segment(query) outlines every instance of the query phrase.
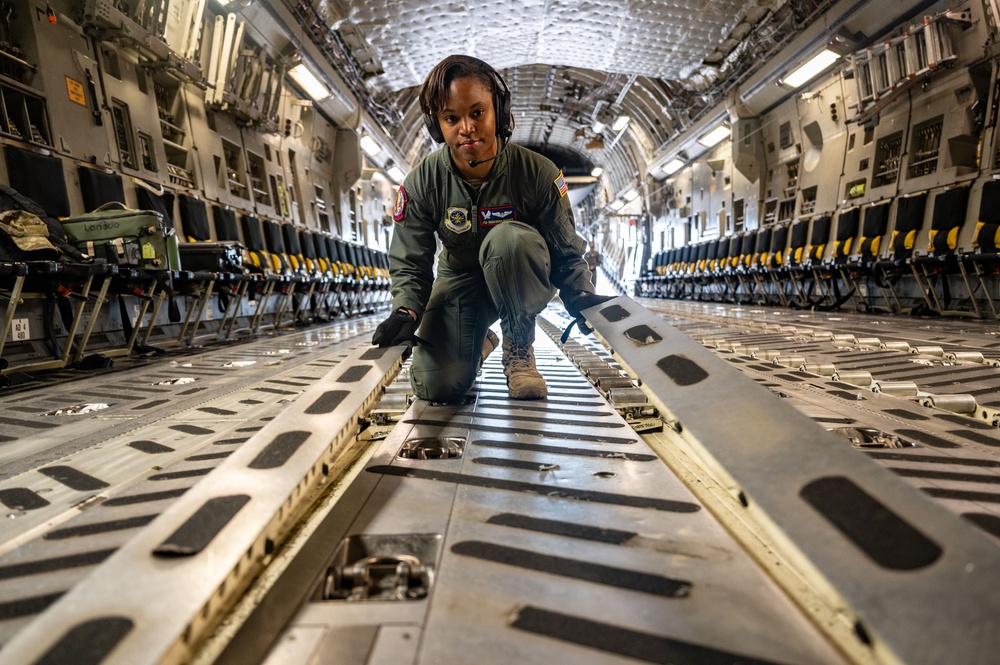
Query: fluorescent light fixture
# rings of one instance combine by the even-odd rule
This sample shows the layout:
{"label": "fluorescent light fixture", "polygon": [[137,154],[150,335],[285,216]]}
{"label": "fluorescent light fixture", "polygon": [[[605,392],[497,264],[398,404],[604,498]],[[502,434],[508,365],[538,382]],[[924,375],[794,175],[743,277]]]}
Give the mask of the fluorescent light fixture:
{"label": "fluorescent light fixture", "polygon": [[620,115],[615,121],[612,127],[612,131],[617,132],[621,131],[627,127],[630,121],[630,116],[626,115]]}
{"label": "fluorescent light fixture", "polygon": [[601,176],[603,174],[604,170],[603,168],[598,166],[593,169],[590,174],[591,176],[596,178]]}
{"label": "fluorescent light fixture", "polygon": [[373,157],[382,151],[382,147],[373,139],[368,135],[363,135],[360,140],[361,147],[369,156]]}
{"label": "fluorescent light fixture", "polygon": [[730,136],[730,129],[724,125],[720,125],[698,139],[697,142],[702,145],[709,148],[714,146],[724,139]]}
{"label": "fluorescent light fixture", "polygon": [[615,199],[614,201],[609,204],[609,206],[613,211],[617,211],[624,207],[625,203],[619,199]]}
{"label": "fluorescent light fixture", "polygon": [[678,158],[674,158],[665,164],[662,168],[663,172],[667,175],[671,175],[675,173],[683,167],[685,163]]}
{"label": "fluorescent light fixture", "polygon": [[387,174],[392,181],[397,184],[402,184],[405,177],[405,175],[401,169],[397,166],[390,166],[386,171]]}
{"label": "fluorescent light fixture", "polygon": [[331,92],[303,63],[299,63],[289,70],[288,74],[298,86],[302,88],[314,101],[319,101],[330,96]]}
{"label": "fluorescent light fixture", "polygon": [[781,81],[785,84],[797,88],[810,80],[841,57],[829,49],[826,49],[815,56],[794,71],[788,76]]}
{"label": "fluorescent light fixture", "polygon": [[623,196],[624,199],[629,202],[634,200],[639,196],[639,192],[633,188],[626,192]]}

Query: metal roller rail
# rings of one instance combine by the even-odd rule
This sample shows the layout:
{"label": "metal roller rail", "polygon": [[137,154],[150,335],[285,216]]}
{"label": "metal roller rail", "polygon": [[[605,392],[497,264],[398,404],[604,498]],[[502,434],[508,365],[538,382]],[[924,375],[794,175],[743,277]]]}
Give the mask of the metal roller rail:
{"label": "metal roller rail", "polygon": [[974,662],[1000,649],[1000,601],[992,591],[1000,581],[1000,565],[994,543],[888,471],[860,457],[847,446],[794,409],[774,400],[770,391],[734,373],[728,364],[629,298],[621,297],[586,312],[589,323],[626,369],[642,379],[642,389],[688,445],[691,452],[770,534],[776,547],[818,587],[831,605],[842,606],[856,617],[856,629],[883,662],[917,663]]}
{"label": "metal roller rail", "polygon": [[83,662],[111,664],[176,663],[188,661],[219,619],[269,561],[330,478],[329,470],[354,442],[361,416],[369,411],[402,364],[403,348],[380,349],[362,346],[236,450],[228,458],[18,634],[0,652],[0,663]]}

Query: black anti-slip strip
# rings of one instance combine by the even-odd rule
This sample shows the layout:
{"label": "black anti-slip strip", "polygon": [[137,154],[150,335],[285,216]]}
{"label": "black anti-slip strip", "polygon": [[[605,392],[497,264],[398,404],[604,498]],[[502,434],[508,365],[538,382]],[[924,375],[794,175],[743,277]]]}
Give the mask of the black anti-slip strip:
{"label": "black anti-slip strip", "polygon": [[464,415],[481,414],[483,409],[493,409],[509,411],[523,411],[553,413],[563,415],[590,417],[609,417],[615,415],[614,411],[610,410],[604,402],[600,404],[606,408],[604,410],[596,409],[582,410],[554,408],[546,406],[533,406],[509,403],[503,404],[488,404],[481,401],[475,408],[464,408],[456,410],[455,413]]}
{"label": "black anti-slip strip", "polygon": [[176,424],[169,427],[170,429],[184,433],[194,435],[203,435],[214,434],[215,430],[188,424]]}
{"label": "black anti-slip strip", "polygon": [[298,394],[297,392],[265,387],[256,387],[252,390],[274,394],[281,395],[294,395]]}
{"label": "black anti-slip strip", "polygon": [[109,484],[99,479],[68,466],[56,465],[58,466],[45,467],[38,469],[39,473],[51,478],[56,481],[77,491],[95,491],[108,487]]}
{"label": "black anti-slip strip", "polygon": [[101,505],[110,507],[130,505],[176,498],[184,494],[188,488],[180,488],[159,492],[145,493],[109,499]]}
{"label": "black anti-slip strip", "polygon": [[569,558],[550,555],[483,541],[462,541],[451,547],[453,553],[511,566],[633,591],[671,598],[685,598],[690,596],[691,582],[621,568],[617,568]]}
{"label": "black anti-slip strip", "polygon": [[410,467],[398,467],[386,465],[378,465],[367,468],[369,472],[381,474],[439,481],[484,488],[533,493],[554,498],[564,498],[635,507],[682,513],[698,512],[702,508],[696,504],[687,502],[568,488],[558,486],[516,481]]}
{"label": "black anti-slip strip", "polygon": [[[55,602],[62,596],[64,592],[56,593],[13,600],[13,601],[0,602],[0,620],[5,620],[38,614],[42,612]],[[76,663],[72,660],[66,660],[65,663]]]}
{"label": "black anti-slip strip", "polygon": [[2,503],[8,508],[18,510],[32,510],[41,508],[50,504],[50,502],[35,492],[27,488],[10,488],[0,490],[0,503]]}
{"label": "black anti-slip strip", "polygon": [[910,454],[878,451],[870,451],[866,450],[867,455],[873,458],[898,461],[915,462],[924,462],[949,465],[959,465],[992,468],[1000,467],[1000,461],[983,459],[946,456]]}
{"label": "black anti-slip strip", "polygon": [[40,658],[33,665],[99,665],[132,629],[134,625],[129,618],[118,616],[108,616],[89,620],[73,627]]}
{"label": "black anti-slip strip", "polygon": [[510,513],[502,513],[490,517],[486,523],[533,531],[617,545],[622,545],[638,535],[634,532],[605,528],[596,527],[569,522],[537,518],[525,515]]}
{"label": "black anti-slip strip", "polygon": [[184,458],[185,461],[206,461],[218,459],[223,459],[231,456],[233,451],[220,451],[222,452],[208,453],[194,455]]}
{"label": "black anti-slip strip", "polygon": [[173,480],[187,478],[198,477],[206,475],[212,471],[214,467],[201,468],[155,474],[148,477],[149,481],[158,481]]}
{"label": "black anti-slip strip", "polygon": [[[75,395],[81,395],[91,397],[96,397],[100,399],[108,399],[109,395],[107,391],[75,391]],[[113,396],[116,399],[121,399],[129,401],[135,401],[145,399],[147,397],[124,394],[116,391]]]}
{"label": "black anti-slip strip", "polygon": [[483,440],[474,440],[471,444],[486,447],[565,455],[627,460],[632,461],[652,461],[658,459],[654,454],[627,453],[605,450],[598,450],[536,444],[531,444],[509,441]]}
{"label": "black anti-slip strip", "polygon": [[236,415],[237,412],[231,410],[215,407],[207,406],[198,408],[199,411],[213,415],[225,416]]}
{"label": "black anti-slip strip", "polygon": [[[939,413],[934,415],[938,419],[943,420],[964,426],[973,429],[995,432],[997,428],[984,421],[975,419],[965,415],[946,413]],[[1000,445],[1000,440],[994,439],[994,445]]]}
{"label": "black anti-slip strip", "polygon": [[[574,427],[582,424],[580,419],[571,420],[529,416],[510,413],[500,414],[493,414],[478,411],[470,414],[463,413],[458,415],[474,418],[478,421],[527,422],[546,425]],[[616,421],[608,422],[608,421],[589,420],[585,423],[587,427],[604,428],[623,428],[627,426],[624,422]]]}
{"label": "black anti-slip strip", "polygon": [[[234,438],[222,439],[214,442],[214,445],[231,445],[243,443],[250,439],[247,437],[240,437]],[[257,431],[262,428],[258,427],[252,431]]]}
{"label": "black anti-slip strip", "polygon": [[232,495],[209,499],[175,531],[155,549],[153,553],[160,556],[187,556],[194,555],[202,551],[250,500],[249,495]]}
{"label": "black anti-slip strip", "polygon": [[57,540],[117,531],[145,526],[158,516],[153,514],[93,523],[56,529],[45,534],[43,539],[50,540]]}
{"label": "black anti-slip strip", "polygon": [[364,352],[359,358],[361,360],[374,360],[382,358],[392,347],[372,347]]}
{"label": "black anti-slip strip", "polygon": [[961,490],[932,487],[922,487],[921,490],[931,496],[937,498],[971,501],[989,503],[1000,503],[1000,494],[979,491]]}
{"label": "black anti-slip strip", "polygon": [[164,399],[148,402],[132,407],[132,410],[145,410],[153,408],[161,405],[170,403],[170,400]]}
{"label": "black anti-slip strip", "polygon": [[928,420],[930,417],[903,409],[885,409],[884,413],[907,420]]}
{"label": "black anti-slip strip", "polygon": [[303,412],[310,415],[319,415],[332,413],[349,394],[349,391],[337,390],[326,391],[307,408]]}
{"label": "black anti-slip strip", "polygon": [[37,429],[48,429],[60,426],[63,423],[48,420],[44,421],[38,421],[24,420],[7,417],[0,417],[0,424]]}
{"label": "black anti-slip strip", "polygon": [[[548,405],[557,404],[565,404],[577,407],[593,406],[607,408],[607,402],[595,399],[593,393],[576,397],[562,399],[555,397],[550,393],[549,397],[545,399],[544,404]],[[510,400],[508,392],[504,389],[503,391],[479,391],[479,404],[488,406],[487,402],[491,402],[511,406]],[[516,408],[524,408],[522,405],[518,404]],[[533,407],[543,409],[546,407]]]}
{"label": "black anti-slip strip", "polygon": [[510,626],[517,629],[610,653],[660,665],[781,665],[775,661],[764,660],[662,636],[655,635],[592,620],[530,606],[526,606],[519,609]]}
{"label": "black anti-slip strip", "polygon": [[878,565],[894,570],[911,571],[931,565],[940,558],[943,552],[940,546],[916,529],[908,522],[848,478],[843,476],[829,476],[817,479],[807,484],[800,492],[800,496]]}
{"label": "black anti-slip strip", "polygon": [[958,430],[949,430],[948,434],[981,444],[982,445],[994,447],[1000,446],[1000,440],[992,436],[983,433],[970,431]]}
{"label": "black anti-slip strip", "polygon": [[961,482],[971,482],[989,484],[1000,484],[1000,475],[967,473],[923,469],[901,468],[890,467],[890,470],[900,476],[916,478],[954,481]]}
{"label": "black anti-slip strip", "polygon": [[477,457],[472,459],[472,462],[483,465],[542,472],[559,467],[551,462],[519,460],[507,458],[486,457]]}
{"label": "black anti-slip strip", "polygon": [[1000,516],[987,513],[964,513],[960,516],[970,521],[982,530],[995,537],[1000,538]]}
{"label": "black anti-slip strip", "polygon": [[305,387],[311,385],[310,383],[306,383],[293,381],[274,379],[269,379],[267,383],[272,383],[280,385],[286,385],[296,387]]}
{"label": "black anti-slip strip", "polygon": [[291,457],[310,436],[310,431],[284,431],[277,436],[252,460],[248,466],[253,469],[269,469],[278,468],[288,461]]}
{"label": "black anti-slip strip", "polygon": [[102,562],[117,550],[113,548],[111,549],[97,550],[88,552],[19,563],[10,565],[0,566],[0,580],[15,578],[52,572],[67,569],[95,565]]}
{"label": "black anti-slip strip", "polygon": [[902,429],[894,431],[897,435],[906,439],[932,447],[937,448],[961,448],[959,444],[932,434],[918,430]]}
{"label": "black anti-slip strip", "polygon": [[466,428],[473,431],[484,431],[496,434],[511,434],[532,435],[540,437],[566,439],[581,441],[623,444],[633,444],[635,439],[600,435],[590,435],[569,431],[529,429],[525,428],[501,427],[487,424],[460,422],[456,423],[448,420],[411,419],[402,421],[407,424],[443,427],[457,427]]}
{"label": "black anti-slip strip", "polygon": [[359,381],[369,373],[373,366],[371,365],[357,365],[350,367],[337,378],[336,381],[342,383],[353,383]]}

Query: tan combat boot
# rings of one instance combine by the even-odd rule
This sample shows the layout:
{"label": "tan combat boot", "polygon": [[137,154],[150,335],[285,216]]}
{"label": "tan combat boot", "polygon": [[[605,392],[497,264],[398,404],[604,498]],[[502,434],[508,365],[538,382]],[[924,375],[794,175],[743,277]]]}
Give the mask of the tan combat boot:
{"label": "tan combat boot", "polygon": [[535,364],[535,359],[531,342],[514,342],[505,336],[503,340],[503,351],[502,362],[507,379],[509,396],[513,399],[542,399],[547,397],[547,389],[544,379],[537,370]]}

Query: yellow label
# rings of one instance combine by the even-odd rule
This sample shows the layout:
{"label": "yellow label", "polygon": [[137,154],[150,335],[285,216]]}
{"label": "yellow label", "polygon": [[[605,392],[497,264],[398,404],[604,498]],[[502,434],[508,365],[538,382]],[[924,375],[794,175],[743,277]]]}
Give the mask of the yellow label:
{"label": "yellow label", "polygon": [[144,243],[141,247],[142,254],[142,258],[146,260],[156,259],[156,253],[155,249],[152,245],[148,243]]}
{"label": "yellow label", "polygon": [[68,96],[70,100],[83,106],[87,105],[83,84],[80,82],[66,76],[66,81]]}

